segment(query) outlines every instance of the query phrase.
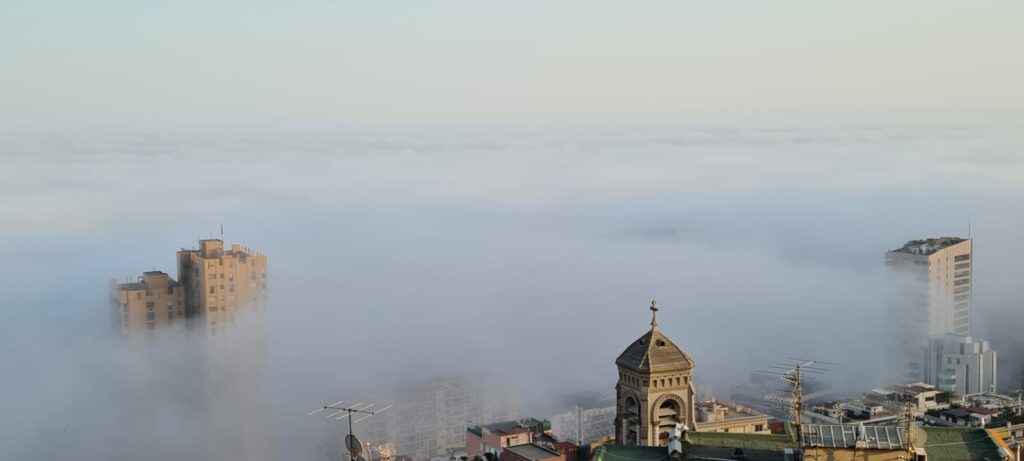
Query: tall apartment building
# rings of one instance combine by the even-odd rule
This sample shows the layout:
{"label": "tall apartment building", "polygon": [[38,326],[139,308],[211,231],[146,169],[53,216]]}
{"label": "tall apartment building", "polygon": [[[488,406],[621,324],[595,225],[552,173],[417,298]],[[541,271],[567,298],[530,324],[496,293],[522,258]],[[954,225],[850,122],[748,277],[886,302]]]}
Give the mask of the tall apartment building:
{"label": "tall apartment building", "polygon": [[226,251],[221,239],[199,240],[199,249],[181,249],[177,254],[179,282],[185,287],[185,314],[212,335],[234,323],[237,315],[244,311],[263,312],[267,308],[267,261],[266,256],[235,243]]}
{"label": "tall apartment building", "polygon": [[971,240],[954,237],[941,237],[909,241],[901,248],[886,253],[886,264],[889,270],[889,319],[892,377],[906,382],[923,381],[943,389],[964,393],[994,390],[996,379],[996,355],[983,340],[979,341],[971,339],[973,257]]}
{"label": "tall apartment building", "polygon": [[893,280],[900,291],[896,306],[912,323],[915,330],[920,330],[928,336],[948,334],[969,335],[971,328],[972,240],[953,237],[938,237],[907,242],[903,247],[886,253],[886,265],[892,270]]}
{"label": "tall apartment building", "polygon": [[168,325],[176,320],[185,318],[184,288],[163,271],[146,272],[135,282],[118,283],[115,279],[110,281],[111,306],[114,323],[120,326],[122,333],[132,333],[150,331]]}
{"label": "tall apartment building", "polygon": [[185,320],[189,327],[205,328],[212,336],[234,322],[237,315],[243,311],[264,312],[267,305],[267,257],[236,243],[227,251],[219,238],[199,241],[199,249],[183,249],[177,252],[178,281],[161,271],[146,272],[134,282],[119,283],[115,280],[110,280],[110,301],[114,323],[125,332],[151,331],[179,320]]}

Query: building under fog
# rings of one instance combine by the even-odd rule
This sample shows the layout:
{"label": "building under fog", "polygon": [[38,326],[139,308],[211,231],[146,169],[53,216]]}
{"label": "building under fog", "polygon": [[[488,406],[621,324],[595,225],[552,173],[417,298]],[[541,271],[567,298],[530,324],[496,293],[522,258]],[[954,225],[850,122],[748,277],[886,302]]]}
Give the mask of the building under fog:
{"label": "building under fog", "polygon": [[889,339],[890,375],[895,380],[905,382],[923,381],[947,390],[960,389],[976,389],[987,391],[996,383],[995,354],[985,341],[971,340],[973,261],[972,239],[953,237],[936,237],[909,241],[900,248],[886,252],[888,296],[888,314],[886,327]]}
{"label": "building under fog", "polygon": [[950,335],[930,338],[924,363],[924,371],[927,382],[935,385],[942,390],[955,392],[962,395],[989,392],[995,392],[997,384],[997,356],[995,351],[990,348],[988,341],[974,340],[970,336]]}
{"label": "building under fog", "polygon": [[185,287],[185,298],[186,314],[199,327],[214,335],[233,324],[240,313],[248,311],[259,313],[265,311],[267,306],[267,261],[266,256],[241,245],[233,244],[230,249],[225,250],[223,241],[219,239],[199,240],[199,249],[181,249],[177,254],[179,282]]}
{"label": "building under fog", "polygon": [[927,336],[949,334],[970,335],[971,329],[972,240],[953,237],[941,237],[909,241],[900,248],[886,252],[886,264],[891,274],[891,280],[898,291],[894,300],[906,325]]}
{"label": "building under fog", "polygon": [[237,244],[226,250],[221,239],[199,240],[199,249],[182,249],[177,253],[178,277],[177,282],[164,272],[156,271],[145,272],[137,281],[120,283],[112,279],[110,285],[110,302],[114,321],[124,333],[136,333],[156,330],[180,320],[186,321],[189,326],[204,329],[212,335],[232,324],[241,312],[264,312],[267,305],[267,256]]}
{"label": "building under fog", "polygon": [[152,331],[159,327],[168,326],[177,319],[185,319],[184,288],[167,274],[160,271],[147,271],[134,282],[119,283],[115,280],[110,280],[110,299],[112,320],[124,332],[137,332]]}
{"label": "building under fog", "polygon": [[578,444],[587,444],[601,440],[614,435],[614,429],[616,410],[614,405],[586,408],[576,405],[572,411],[550,417],[552,431],[557,438],[564,440],[571,440]]}
{"label": "building under fog", "polygon": [[389,409],[364,421],[358,431],[366,435],[366,441],[374,445],[389,443],[394,444],[396,454],[407,456],[418,461],[443,456],[447,458],[449,449],[461,451],[466,445],[466,427],[516,419],[519,409],[518,393],[513,385],[489,376],[460,376],[455,377],[440,377],[424,381],[401,384],[387,394],[372,400],[376,408],[382,408],[392,405]]}

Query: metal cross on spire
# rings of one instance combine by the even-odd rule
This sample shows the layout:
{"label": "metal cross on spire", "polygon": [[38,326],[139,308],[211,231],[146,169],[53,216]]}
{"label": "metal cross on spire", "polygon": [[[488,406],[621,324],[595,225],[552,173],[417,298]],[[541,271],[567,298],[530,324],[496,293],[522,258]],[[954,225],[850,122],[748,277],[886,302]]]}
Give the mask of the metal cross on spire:
{"label": "metal cross on spire", "polygon": [[657,328],[657,321],[656,317],[658,309],[658,308],[656,304],[656,300],[652,299],[650,307],[650,309],[652,312],[652,320],[651,322],[652,330]]}

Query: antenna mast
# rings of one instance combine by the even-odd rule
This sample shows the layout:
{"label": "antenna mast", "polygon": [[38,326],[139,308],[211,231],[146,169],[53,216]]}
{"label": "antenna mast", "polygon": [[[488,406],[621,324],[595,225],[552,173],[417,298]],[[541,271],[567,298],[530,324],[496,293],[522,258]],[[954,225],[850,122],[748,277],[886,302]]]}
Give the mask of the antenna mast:
{"label": "antenna mast", "polygon": [[[326,418],[334,417],[342,412],[346,414],[336,417],[337,420],[348,418],[348,433],[345,438],[345,444],[352,461],[366,461],[361,457],[363,448],[362,442],[353,434],[353,424],[380,413],[392,407],[392,404],[375,411],[367,410],[375,405],[358,403],[348,407],[337,406],[343,402],[340,400],[332,404],[325,405],[320,408],[307,413],[308,417],[327,409],[338,410],[330,414]],[[353,422],[353,413],[358,413],[367,415]]]}
{"label": "antenna mast", "polygon": [[775,366],[769,367],[787,370],[782,372],[778,372],[755,370],[755,372],[772,374],[791,385],[792,397],[783,397],[771,395],[765,396],[767,400],[784,403],[793,418],[798,443],[803,443],[802,423],[804,407],[803,383],[804,379],[803,374],[808,373],[823,374],[829,369],[811,366],[815,365],[840,365],[837,363],[795,358],[789,357],[796,364],[786,364],[786,366]]}

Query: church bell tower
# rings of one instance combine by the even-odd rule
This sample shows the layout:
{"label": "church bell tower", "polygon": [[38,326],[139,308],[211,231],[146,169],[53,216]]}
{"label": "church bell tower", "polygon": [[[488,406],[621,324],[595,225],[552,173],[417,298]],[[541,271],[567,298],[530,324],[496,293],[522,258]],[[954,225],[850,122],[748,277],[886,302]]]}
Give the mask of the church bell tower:
{"label": "church bell tower", "polygon": [[692,431],[695,427],[695,391],[691,378],[695,362],[658,329],[656,301],[652,301],[650,308],[652,312],[651,330],[628,346],[615,361],[620,375],[616,387],[617,409],[615,421],[617,443],[625,445],[664,446],[668,443],[668,435],[677,423],[686,425]]}

